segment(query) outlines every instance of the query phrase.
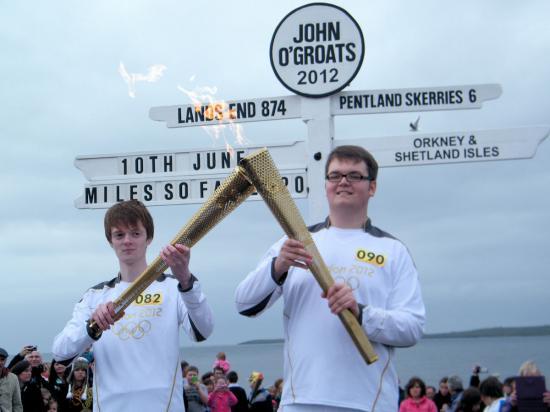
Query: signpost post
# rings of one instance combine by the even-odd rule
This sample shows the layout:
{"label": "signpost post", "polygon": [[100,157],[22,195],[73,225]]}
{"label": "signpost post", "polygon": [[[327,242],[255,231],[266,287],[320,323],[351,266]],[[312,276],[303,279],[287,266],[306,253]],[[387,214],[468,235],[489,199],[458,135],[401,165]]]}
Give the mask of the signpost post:
{"label": "signpost post", "polygon": [[[275,75],[285,87],[296,95],[213,102],[202,105],[183,105],[152,107],[149,113],[150,119],[163,122],[170,128],[291,119],[302,119],[307,125],[307,137],[265,145],[249,146],[237,149],[232,157],[225,149],[205,149],[188,152],[158,152],[76,157],[75,164],[89,181],[75,204],[77,208],[105,208],[118,201],[137,197],[148,205],[202,203],[247,153],[267,145],[293,198],[308,198],[310,222],[323,220],[327,213],[324,192],[324,166],[326,158],[334,145],[334,116],[348,115],[471,109],[479,109],[485,101],[500,97],[502,90],[499,84],[482,84],[400,89],[343,91],[356,76],[362,64],[365,50],[362,29],[348,12],[340,7],[324,3],[314,3],[297,8],[288,14],[275,29],[270,48],[270,59]],[[545,126],[498,130],[450,132],[356,139],[337,139],[338,144],[352,144],[364,146],[372,152],[381,167],[390,167],[527,158],[533,157],[539,144],[549,135],[550,128]]]}

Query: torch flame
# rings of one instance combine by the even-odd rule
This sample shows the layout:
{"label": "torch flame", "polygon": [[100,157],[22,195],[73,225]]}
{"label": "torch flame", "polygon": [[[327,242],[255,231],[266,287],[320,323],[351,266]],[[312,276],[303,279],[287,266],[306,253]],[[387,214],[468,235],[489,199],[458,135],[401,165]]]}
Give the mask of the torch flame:
{"label": "torch flame", "polygon": [[135,85],[137,81],[156,82],[161,78],[163,74],[166,69],[166,65],[159,64],[149,67],[147,74],[135,73],[128,73],[123,63],[120,61],[119,68],[119,73],[122,77],[124,81],[128,84],[128,93],[131,98],[135,98],[136,92]]}
{"label": "torch flame", "polygon": [[[224,100],[215,99],[215,95],[218,91],[217,87],[213,86],[207,86],[197,87],[193,90],[188,90],[181,86],[177,88],[186,95],[191,101],[195,108],[195,111],[200,112],[204,108],[204,117],[215,123],[207,126],[201,126],[205,132],[215,140],[223,139],[227,151],[232,157],[234,154],[234,148],[229,144],[225,131],[228,130],[233,134],[237,144],[243,145],[248,142],[245,137],[243,127],[235,122],[237,115],[236,109],[229,109],[229,105]],[[194,80],[194,74],[189,80]]]}

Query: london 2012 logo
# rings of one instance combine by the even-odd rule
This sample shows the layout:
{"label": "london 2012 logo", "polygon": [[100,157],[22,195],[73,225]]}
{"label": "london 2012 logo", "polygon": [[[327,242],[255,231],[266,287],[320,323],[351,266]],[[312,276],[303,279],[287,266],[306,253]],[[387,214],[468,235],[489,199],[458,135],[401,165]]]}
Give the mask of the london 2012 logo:
{"label": "london 2012 logo", "polygon": [[338,92],[349,85],[360,69],[364,56],[364,38],[360,27],[353,17],[345,10],[335,5],[324,3],[312,3],[300,7],[292,11],[279,23],[273,35],[270,48],[270,58],[272,67],[277,77],[286,88],[299,95],[316,98],[328,96]]}

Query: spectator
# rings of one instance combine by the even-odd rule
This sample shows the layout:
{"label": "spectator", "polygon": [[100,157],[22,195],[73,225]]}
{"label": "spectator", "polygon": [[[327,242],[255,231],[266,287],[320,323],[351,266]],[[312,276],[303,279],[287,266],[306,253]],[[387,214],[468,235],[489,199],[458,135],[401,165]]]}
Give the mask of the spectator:
{"label": "spectator", "polygon": [[15,364],[10,370],[18,377],[21,394],[21,399],[23,406],[23,412],[42,412],[46,411],[43,401],[40,387],[36,383],[31,381],[32,375],[32,367],[28,360],[24,359]]}
{"label": "spectator", "polygon": [[43,387],[43,386],[47,387],[47,380],[42,377],[44,371],[44,367],[41,354],[37,349],[37,346],[33,345],[28,345],[23,347],[21,351],[13,357],[8,366],[9,370],[17,363],[24,359],[30,363],[31,369],[31,376],[30,383],[39,388]]}
{"label": "spectator", "polygon": [[273,408],[272,399],[271,395],[266,389],[262,388],[263,378],[263,374],[259,372],[252,372],[249,378],[249,381],[251,390],[249,398],[249,412],[273,412]]}
{"label": "spectator", "polygon": [[229,384],[228,386],[230,391],[234,394],[237,399],[237,403],[231,407],[232,412],[248,412],[248,401],[247,397],[246,392],[238,383],[238,374],[234,371],[230,371],[227,375],[228,380]]}
{"label": "spectator", "polygon": [[436,390],[434,386],[426,386],[426,397],[431,400],[433,401],[433,400],[435,396]]}
{"label": "spectator", "polygon": [[405,389],[407,397],[400,405],[399,412],[437,412],[437,408],[434,402],[426,397],[426,387],[424,382],[418,377],[412,377],[407,384]]}
{"label": "spectator", "polygon": [[224,371],[224,369],[219,366],[215,366],[213,369],[213,374],[214,382],[216,382],[218,378],[222,377],[226,377],[226,375]]}
{"label": "spectator", "polygon": [[208,372],[204,374],[203,374],[201,378],[201,380],[203,384],[207,389],[209,395],[214,389],[214,377],[212,372]]}
{"label": "spectator", "polygon": [[48,404],[47,407],[47,412],[56,412],[60,411],[59,406],[58,407],[59,403],[54,399],[51,399]]}
{"label": "spectator", "polygon": [[39,390],[41,391],[42,398],[44,405],[44,406],[47,410],[49,402],[53,399],[51,392],[45,387],[43,387]]}
{"label": "spectator", "polygon": [[447,409],[452,412],[455,412],[456,407],[460,401],[462,396],[463,389],[463,385],[462,380],[458,375],[453,375],[448,378],[448,384],[449,392],[451,396],[451,402],[450,407]]}
{"label": "spectator", "polygon": [[280,402],[281,401],[283,385],[283,380],[282,378],[278,378],[274,383],[273,388],[274,386],[274,393],[272,394],[274,405],[274,410],[278,410]]}
{"label": "spectator", "polygon": [[189,364],[187,361],[183,360],[180,363],[181,371],[184,383],[184,385],[187,384],[186,379],[187,369],[189,365]]}
{"label": "spectator", "polygon": [[93,403],[93,393],[88,381],[88,369],[89,365],[86,359],[79,357],[73,363],[72,371],[68,379],[69,386],[67,395],[66,408],[67,411],[72,412],[91,411]]}
{"label": "spectator", "polygon": [[[540,370],[536,364],[532,361],[525,361],[520,367],[518,374],[523,377],[528,376],[544,376]],[[507,400],[507,407],[506,412],[516,412],[520,409],[518,409],[517,395],[516,391],[515,382],[512,383],[513,391],[510,396]],[[543,397],[542,401],[546,406],[547,411],[550,411],[550,392],[546,389],[543,393]]]}
{"label": "spectator", "polygon": [[448,377],[444,376],[446,377],[441,378],[439,382],[439,390],[435,395],[433,399],[437,407],[437,411],[441,411],[445,404],[448,409],[451,404],[451,395],[449,391],[448,382]]}
{"label": "spectator", "polygon": [[8,354],[6,350],[0,347],[0,411],[11,412],[23,412],[23,407],[21,399],[21,394],[19,382],[17,376],[9,371],[5,366],[6,359],[8,358]]}
{"label": "spectator", "polygon": [[184,394],[186,401],[186,412],[203,412],[207,409],[208,399],[208,391],[205,385],[199,382],[198,373],[198,368],[194,366],[187,366],[186,371],[184,390]]}
{"label": "spectator", "polygon": [[479,390],[475,387],[470,387],[464,391],[460,401],[456,408],[456,412],[477,412],[481,410],[481,399]]}
{"label": "spectator", "polygon": [[486,406],[483,412],[501,412],[506,403],[506,400],[503,395],[502,389],[502,385],[496,377],[490,376],[481,382],[479,390],[481,395],[481,399]]}
{"label": "spectator", "polygon": [[226,356],[225,352],[219,352],[216,356],[216,360],[213,365],[213,370],[217,367],[222,368],[223,372],[225,376],[230,370],[230,363],[226,360]]}
{"label": "spectator", "polygon": [[514,377],[508,377],[503,381],[503,385],[502,388],[504,396],[508,399],[511,395],[513,391],[514,381]]}
{"label": "spectator", "polygon": [[57,408],[62,409],[58,407],[64,403],[68,392],[68,383],[67,379],[70,371],[66,366],[59,362],[52,360],[49,373],[48,384],[52,397],[57,401]]}
{"label": "spectator", "polygon": [[44,362],[43,361],[42,366],[43,371],[41,375],[44,380],[47,381],[49,380],[49,375],[51,364],[51,362]]}
{"label": "spectator", "polygon": [[237,399],[233,393],[229,390],[226,376],[221,376],[216,379],[215,388],[213,392],[209,394],[208,399],[208,405],[212,412],[231,412],[231,407],[237,403]]}

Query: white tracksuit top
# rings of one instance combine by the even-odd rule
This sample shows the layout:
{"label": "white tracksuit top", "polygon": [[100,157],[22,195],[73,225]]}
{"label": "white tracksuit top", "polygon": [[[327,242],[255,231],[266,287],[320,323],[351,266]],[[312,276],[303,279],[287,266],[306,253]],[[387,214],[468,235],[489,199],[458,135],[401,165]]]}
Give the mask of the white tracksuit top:
{"label": "white tracksuit top", "polygon": [[321,297],[321,288],[309,271],[292,267],[279,286],[272,278],[272,264],[286,238],[280,240],[272,246],[259,264],[238,286],[235,295],[237,309],[243,315],[254,316],[269,308],[282,294],[284,301],[283,313],[285,338],[284,353],[284,386],[281,404],[314,404],[381,412],[398,411],[398,377],[393,363],[394,347],[412,346],[422,337],[425,318],[425,311],[416,269],[407,249],[401,242],[367,222],[364,229],[342,229],[330,227],[327,218],[326,222],[310,227],[316,245],[336,282],[346,282],[353,290],[357,302],[362,306],[362,325],[380,360],[368,366],[357,350],[338,317],[330,312],[327,301]]}
{"label": "white tracksuit top", "polygon": [[94,397],[94,411],[184,411],[182,394],[183,386],[179,355],[179,332],[181,324],[191,340],[200,341],[209,336],[213,328],[212,312],[198,282],[194,281],[192,290],[181,292],[178,287],[178,281],[172,276],[160,275],[125,311],[124,317],[119,320],[95,342],[86,332],[86,322],[99,304],[115,300],[130,284],[117,278],[89,289],[74,309],[72,317],[61,333],[56,336],[52,350],[54,358],[59,361],[75,358],[92,343],[95,362],[93,389]]}

